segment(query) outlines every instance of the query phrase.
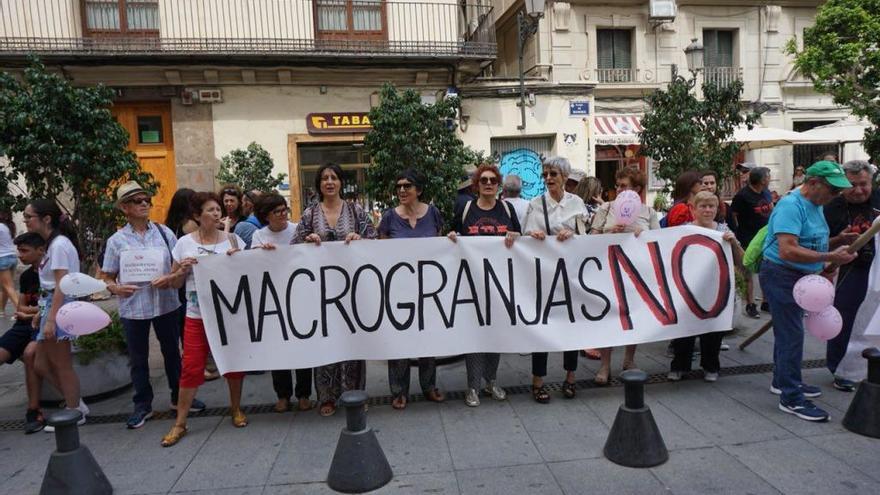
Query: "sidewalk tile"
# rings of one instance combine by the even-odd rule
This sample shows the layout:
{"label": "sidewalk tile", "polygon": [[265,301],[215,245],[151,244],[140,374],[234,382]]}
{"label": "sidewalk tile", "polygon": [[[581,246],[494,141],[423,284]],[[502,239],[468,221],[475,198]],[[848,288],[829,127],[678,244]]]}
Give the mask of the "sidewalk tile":
{"label": "sidewalk tile", "polygon": [[649,469],[638,469],[623,467],[602,458],[598,459],[582,460],[547,464],[561,487],[565,495],[598,494],[657,495],[670,493],[655,477]]}
{"label": "sidewalk tile", "polygon": [[728,494],[733,495],[747,493],[751,495],[778,494],[779,491],[763,480],[730,455],[716,447],[698,449],[670,451],[670,459],[664,464],[651,469],[666,487],[677,495],[703,495],[707,494],[720,495]]}
{"label": "sidewalk tile", "polygon": [[533,464],[500,468],[467,470],[458,470],[456,474],[462,495],[489,495],[534,494],[548,495],[557,494],[562,495],[563,493],[553,474],[545,464]]}
{"label": "sidewalk tile", "polygon": [[214,488],[206,490],[202,490],[181,492],[175,492],[176,495],[262,495],[264,490],[264,486],[257,486],[255,487],[248,487],[234,488],[220,489]]}
{"label": "sidewalk tile", "polygon": [[871,438],[847,431],[842,433],[807,438],[806,440],[828,453],[864,474],[880,482],[880,439]]}
{"label": "sidewalk tile", "polygon": [[790,433],[757,413],[718,391],[701,380],[689,380],[658,387],[653,395],[657,401],[673,411],[691,426],[699,431],[715,444],[729,444],[791,437]]}
{"label": "sidewalk tile", "polygon": [[229,418],[225,416],[175,485],[174,490],[179,491],[261,486],[266,483],[273,465],[278,457],[290,426],[291,415],[274,415],[265,414],[251,416],[249,425],[245,428],[234,428]]}
{"label": "sidewalk tile", "polygon": [[[386,486],[366,493],[373,495],[410,495],[417,494],[440,495],[459,495],[458,483],[452,471],[422,474],[395,476]],[[262,495],[331,495],[340,493],[331,489],[323,482],[314,482],[310,483],[279,485],[267,485]]]}
{"label": "sidewalk tile", "polygon": [[0,433],[0,485],[2,493],[17,494],[34,494],[39,492],[43,477],[51,454],[55,448],[55,442],[54,435],[42,432],[29,435],[25,435],[20,431]]}
{"label": "sidewalk tile", "polygon": [[401,411],[388,407],[376,407],[368,412],[368,425],[374,429],[378,440],[395,474],[400,475],[453,470],[451,457],[440,415],[440,409],[448,407],[464,407],[460,404],[439,404],[422,402],[409,404],[405,410]]}
{"label": "sidewalk tile", "polygon": [[743,464],[783,493],[795,495],[826,494],[831,493],[861,495],[876,492],[876,481],[848,466],[846,462],[811,444],[804,439],[794,438],[741,445],[722,446],[723,450],[733,455]]}
{"label": "sidewalk tile", "polygon": [[542,461],[540,454],[527,433],[522,423],[516,415],[509,403],[493,401],[490,397],[482,397],[482,406],[474,408],[467,407],[462,403],[452,403],[441,409],[441,416],[455,469],[473,469],[537,463]]}
{"label": "sidewalk tile", "polygon": [[[671,450],[689,448],[707,447],[713,445],[707,436],[697,430],[656,399],[659,389],[668,385],[649,385],[646,389],[646,403],[649,407],[667,446]],[[581,399],[600,419],[608,429],[612,426],[618,411],[624,400],[624,390],[620,387],[600,389],[591,390],[590,394]],[[604,439],[599,446],[600,449],[604,447]]]}
{"label": "sidewalk tile", "polygon": [[[583,401],[566,399],[554,393],[552,402],[548,405],[536,403],[530,395],[510,396],[510,403],[534,443],[545,460],[551,462],[602,457],[601,451],[608,434],[608,429],[590,408]],[[580,396],[589,391],[580,390]]]}
{"label": "sidewalk tile", "polygon": [[[294,413],[290,429],[283,442],[279,454],[269,475],[268,484],[281,485],[309,482],[325,482],[341,430],[345,425],[345,412],[339,409],[334,416],[327,418],[321,417],[315,409],[305,412]],[[372,414],[368,413],[368,424]]]}

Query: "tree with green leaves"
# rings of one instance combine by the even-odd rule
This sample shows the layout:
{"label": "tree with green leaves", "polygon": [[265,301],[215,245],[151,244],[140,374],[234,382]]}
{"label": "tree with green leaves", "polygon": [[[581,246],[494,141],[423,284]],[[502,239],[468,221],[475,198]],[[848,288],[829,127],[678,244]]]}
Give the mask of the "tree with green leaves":
{"label": "tree with green leaves", "polygon": [[853,114],[866,119],[874,125],[865,132],[864,148],[876,163],[880,158],[880,63],[880,0],[829,0],[818,8],[815,25],[804,30],[803,49],[799,51],[795,39],[788,41],[785,52],[795,56],[795,67],[803,75],[812,80],[816,91],[830,94],[836,104],[851,108]]}
{"label": "tree with green leaves", "polygon": [[433,203],[441,212],[447,224],[451,224],[457,187],[466,166],[482,162],[482,156],[464,145],[450,124],[456,116],[459,105],[459,98],[447,98],[432,104],[424,104],[419,93],[411,89],[399,93],[393,85],[387,84],[381,89],[379,106],[372,109],[369,116],[373,129],[365,136],[365,144],[373,163],[367,170],[367,192],[376,200],[390,207],[397,200],[392,189],[396,176],[403,170],[413,168],[423,175],[425,181],[422,201]]}
{"label": "tree with green leaves", "polygon": [[151,175],[141,169],[135,154],[127,149],[129,138],[127,131],[113,119],[109,109],[113,102],[113,91],[105,87],[75,87],[62,76],[49,72],[39,60],[33,58],[20,80],[8,72],[0,73],[0,156],[5,156],[9,163],[0,172],[0,199],[5,207],[22,209],[29,198],[54,198],[76,225],[84,263],[87,268],[95,263],[106,238],[114,232],[123,218],[115,205],[115,187],[128,180],[135,180],[148,189],[155,190],[156,186]]}
{"label": "tree with green leaves", "polygon": [[639,133],[641,155],[649,157],[655,161],[655,176],[665,182],[664,192],[669,192],[677,177],[683,172],[689,170],[711,170],[717,173],[720,182],[734,173],[733,162],[740,148],[738,143],[728,141],[738,126],[745,125],[751,128],[758,118],[758,114],[748,110],[740,99],[743,89],[743,81],[737,80],[725,85],[706,83],[702,85],[703,100],[698,99],[692,91],[696,79],[686,79],[673,71],[673,77],[666,90],[657,90],[646,98],[649,108],[641,122],[644,131]]}
{"label": "tree with green leaves", "polygon": [[274,191],[284,180],[287,174],[281,173],[273,177],[274,163],[269,153],[259,144],[251,142],[246,150],[237,149],[232,151],[222,158],[220,167],[216,178],[221,183],[238,185],[244,191],[258,190],[264,192]]}

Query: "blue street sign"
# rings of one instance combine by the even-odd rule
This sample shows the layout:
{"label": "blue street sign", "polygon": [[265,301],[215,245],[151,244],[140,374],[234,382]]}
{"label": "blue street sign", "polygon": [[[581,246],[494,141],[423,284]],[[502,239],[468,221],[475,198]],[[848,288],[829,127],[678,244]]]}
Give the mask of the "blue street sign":
{"label": "blue street sign", "polygon": [[586,116],[590,115],[590,110],[589,101],[569,101],[569,116]]}

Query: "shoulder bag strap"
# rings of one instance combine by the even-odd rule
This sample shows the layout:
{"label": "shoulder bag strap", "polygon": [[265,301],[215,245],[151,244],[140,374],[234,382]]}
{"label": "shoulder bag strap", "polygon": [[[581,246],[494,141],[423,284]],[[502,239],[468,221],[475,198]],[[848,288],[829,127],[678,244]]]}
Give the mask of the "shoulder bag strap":
{"label": "shoulder bag strap", "polygon": [[546,201],[546,195],[542,193],[541,197],[543,209],[543,213],[545,224],[545,232],[548,236],[550,233],[550,228],[548,214],[548,209]]}
{"label": "shoulder bag strap", "polygon": [[472,200],[468,200],[463,210],[461,221],[463,228],[465,221],[466,217],[468,213],[472,203]]}

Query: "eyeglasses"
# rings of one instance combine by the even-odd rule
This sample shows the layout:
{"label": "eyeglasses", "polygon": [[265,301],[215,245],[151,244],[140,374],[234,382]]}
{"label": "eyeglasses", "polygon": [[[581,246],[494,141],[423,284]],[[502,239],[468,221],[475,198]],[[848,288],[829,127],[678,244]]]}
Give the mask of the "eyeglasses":
{"label": "eyeglasses", "polygon": [[152,205],[152,201],[151,198],[147,197],[143,197],[141,198],[134,198],[126,200],[125,203],[130,204],[136,204],[141,205],[139,204],[148,205]]}
{"label": "eyeglasses", "polygon": [[399,183],[395,184],[394,189],[396,191],[402,190],[407,191],[411,190],[414,186],[414,184],[410,183]]}
{"label": "eyeglasses", "polygon": [[560,175],[558,171],[554,170],[550,170],[548,171],[543,171],[542,173],[542,177],[546,179],[546,178],[550,177],[554,178]]}
{"label": "eyeglasses", "polygon": [[280,207],[271,211],[272,214],[278,216],[286,215],[289,210],[290,209],[286,206],[282,207]]}
{"label": "eyeglasses", "polygon": [[828,187],[830,192],[832,195],[836,195],[840,194],[843,190],[843,188],[838,187],[831,184],[827,180],[823,180],[823,183]]}
{"label": "eyeglasses", "polygon": [[497,185],[499,181],[497,177],[491,176],[493,177],[486,176],[482,176],[484,177],[480,177],[479,183],[483,185]]}

